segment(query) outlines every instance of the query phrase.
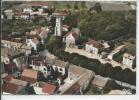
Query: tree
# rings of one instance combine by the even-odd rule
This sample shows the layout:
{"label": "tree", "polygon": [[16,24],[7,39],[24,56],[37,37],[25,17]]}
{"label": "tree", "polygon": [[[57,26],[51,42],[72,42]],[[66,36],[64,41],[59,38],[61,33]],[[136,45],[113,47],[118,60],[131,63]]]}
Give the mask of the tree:
{"label": "tree", "polygon": [[101,4],[97,2],[94,6],[93,9],[97,11],[98,13],[102,11]]}
{"label": "tree", "polygon": [[66,4],[67,9],[70,9],[71,8],[70,4]]}
{"label": "tree", "polygon": [[79,9],[78,4],[78,2],[75,2],[74,7],[75,10],[78,10]]}
{"label": "tree", "polygon": [[85,1],[81,1],[81,8],[83,9],[87,8],[86,5]]}

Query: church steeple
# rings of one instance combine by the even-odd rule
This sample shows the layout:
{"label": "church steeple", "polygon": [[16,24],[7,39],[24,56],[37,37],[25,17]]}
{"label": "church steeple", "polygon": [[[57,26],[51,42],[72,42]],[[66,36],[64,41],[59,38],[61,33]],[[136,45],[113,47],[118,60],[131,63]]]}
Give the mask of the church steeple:
{"label": "church steeple", "polygon": [[61,36],[62,34],[62,22],[61,17],[56,17],[56,21],[55,32],[55,36]]}

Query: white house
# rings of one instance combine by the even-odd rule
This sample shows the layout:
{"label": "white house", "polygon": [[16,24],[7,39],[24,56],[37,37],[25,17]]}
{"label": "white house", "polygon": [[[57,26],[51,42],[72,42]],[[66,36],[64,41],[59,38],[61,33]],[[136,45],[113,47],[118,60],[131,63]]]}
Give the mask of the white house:
{"label": "white house", "polygon": [[14,14],[13,10],[9,9],[7,10],[5,10],[4,12],[6,15],[8,20],[9,19],[13,19]]}
{"label": "white house", "polygon": [[102,57],[101,53],[100,52],[109,50],[109,46],[110,47],[106,42],[102,41],[101,42],[93,40],[89,40],[85,45],[85,49],[86,51],[91,53],[97,56],[98,57]]}
{"label": "white house", "polygon": [[70,47],[75,46],[76,36],[75,37],[76,33],[68,32],[67,34],[63,36],[63,41],[66,45],[66,47]]}
{"label": "white house", "polygon": [[34,50],[37,50],[37,46],[39,43],[39,42],[36,38],[34,39],[26,39],[27,46],[29,46],[33,47]]}
{"label": "white house", "polygon": [[8,56],[9,50],[8,48],[1,48],[1,62],[5,62],[3,63],[8,64],[10,63],[10,61]]}
{"label": "white house", "polygon": [[122,61],[123,65],[124,65],[130,68],[132,68],[134,59],[135,59],[135,56],[130,55],[132,54],[125,53],[123,56],[123,63]]}
{"label": "white house", "polygon": [[42,61],[32,61],[32,63],[28,66],[32,67],[32,69],[39,71],[40,71],[45,75],[43,76],[47,75],[47,63]]}
{"label": "white house", "polygon": [[96,55],[98,55],[100,49],[104,47],[100,42],[93,40],[89,40],[85,45],[85,49],[86,51]]}

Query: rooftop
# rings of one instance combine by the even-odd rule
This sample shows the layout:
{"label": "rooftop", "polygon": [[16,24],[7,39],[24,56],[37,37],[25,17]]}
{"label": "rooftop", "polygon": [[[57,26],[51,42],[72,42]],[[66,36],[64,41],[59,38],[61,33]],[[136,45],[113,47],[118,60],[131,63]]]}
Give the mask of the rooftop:
{"label": "rooftop", "polygon": [[51,84],[45,83],[42,89],[42,91],[51,95],[54,94],[55,91],[57,87],[56,86]]}
{"label": "rooftop", "polygon": [[19,86],[15,84],[11,83],[4,83],[2,86],[2,91],[5,92],[13,94],[17,94],[17,92],[19,88]]}
{"label": "rooftop", "polygon": [[97,86],[101,88],[103,88],[106,84],[108,80],[108,78],[104,78],[100,76],[95,76],[95,77],[92,82],[92,84]]}
{"label": "rooftop", "polygon": [[22,80],[12,78],[10,82],[11,83],[21,86],[26,86],[27,84],[27,82]]}
{"label": "rooftop", "polygon": [[133,60],[134,58],[135,60],[135,56],[132,56],[132,55],[128,53],[124,53],[123,57]]}
{"label": "rooftop", "polygon": [[1,48],[1,56],[6,57],[8,57],[9,49],[7,48]]}
{"label": "rooftop", "polygon": [[90,40],[85,44],[92,45],[97,48],[102,48],[104,46],[99,42],[94,40]]}
{"label": "rooftop", "polygon": [[22,71],[22,76],[29,77],[35,79],[37,79],[38,72],[34,70],[30,69],[24,69],[23,73]]}
{"label": "rooftop", "polygon": [[66,62],[59,60],[55,60],[54,63],[54,65],[61,67],[65,67],[67,63],[68,62]]}

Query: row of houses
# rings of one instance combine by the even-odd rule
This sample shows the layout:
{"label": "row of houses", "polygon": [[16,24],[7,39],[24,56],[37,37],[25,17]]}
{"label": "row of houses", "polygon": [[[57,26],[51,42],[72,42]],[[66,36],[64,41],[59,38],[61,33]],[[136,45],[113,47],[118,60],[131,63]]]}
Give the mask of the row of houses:
{"label": "row of houses", "polygon": [[[42,16],[44,17],[48,17],[50,12],[50,9],[53,9],[54,7],[47,3],[42,1],[37,1],[33,2],[29,1],[27,2],[25,2],[22,4],[17,5],[12,7],[12,9],[8,9],[4,11],[4,12],[7,17],[7,19],[13,19],[14,16],[16,20],[17,19],[21,19],[19,18],[28,19],[33,18],[34,15]],[[50,15],[52,16],[60,16],[64,19],[68,14],[68,12],[64,11],[57,11],[57,10]]]}
{"label": "row of houses", "polygon": [[[52,63],[50,67],[50,62],[46,62],[49,64],[45,64],[45,69],[37,69],[34,67],[31,68],[33,69],[24,69],[20,76],[20,78],[16,79],[16,78],[9,74],[5,75],[3,74],[2,80],[3,82],[2,86],[2,90],[4,94],[10,93],[11,94],[18,94],[26,88],[28,83],[32,86],[34,91],[35,91],[35,94],[44,94],[48,95],[59,94],[71,94],[82,93],[88,86],[95,74],[95,73],[89,70],[82,68],[78,66],[70,64],[67,68],[67,62],[62,61],[58,60],[55,60],[53,65]],[[46,72],[46,78],[50,81],[40,83],[38,80],[39,75],[39,71]],[[56,79],[52,78],[53,76],[54,78],[54,74],[56,75]],[[44,68],[41,65],[39,66],[36,67]],[[35,64],[33,63],[31,64],[35,66]],[[62,77],[65,76],[65,78]],[[35,60],[34,58],[33,61]],[[49,80],[48,78],[49,76]],[[60,73],[62,74],[59,74]],[[59,84],[56,84],[57,83]]]}

